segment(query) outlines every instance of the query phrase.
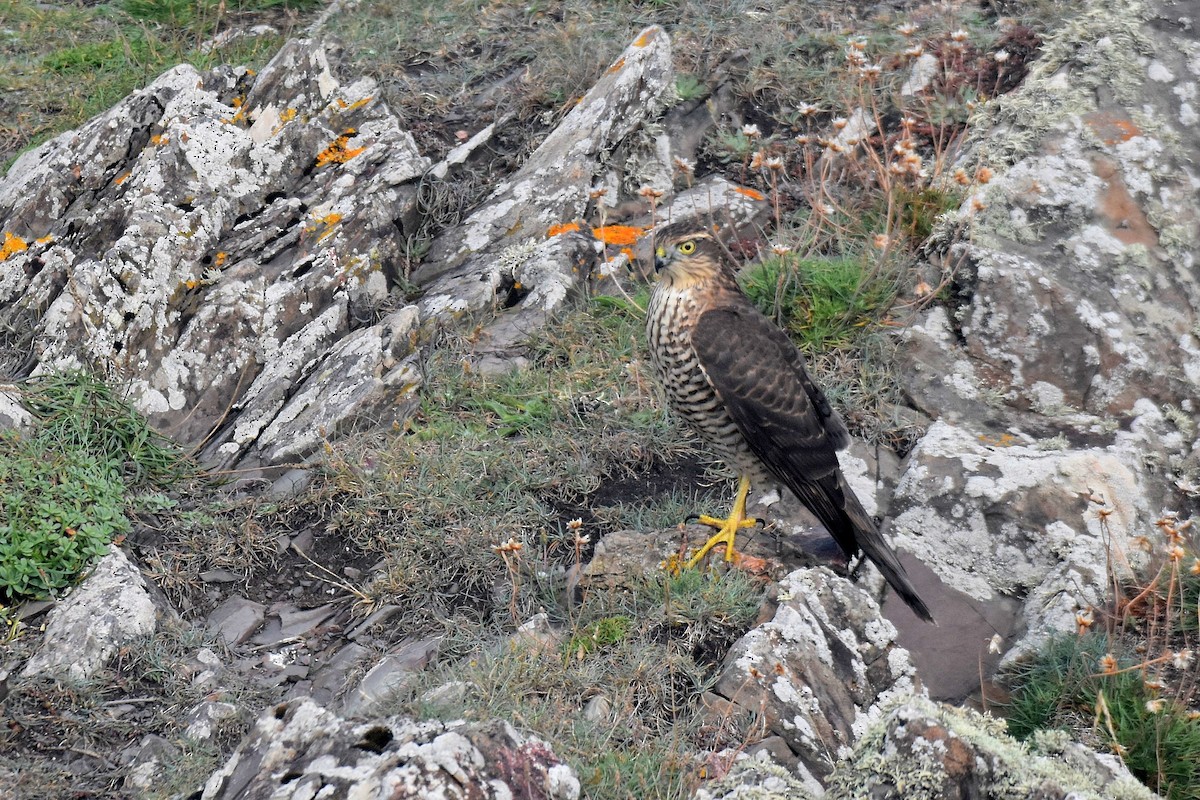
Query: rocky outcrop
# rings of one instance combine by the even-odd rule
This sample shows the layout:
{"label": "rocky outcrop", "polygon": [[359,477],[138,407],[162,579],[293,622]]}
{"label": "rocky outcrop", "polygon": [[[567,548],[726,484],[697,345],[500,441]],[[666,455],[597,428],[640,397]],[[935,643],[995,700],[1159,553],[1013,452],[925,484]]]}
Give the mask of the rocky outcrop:
{"label": "rocky outcrop", "polygon": [[818,794],[835,763],[845,756],[886,701],[916,692],[914,671],[906,651],[895,645],[896,629],[880,615],[874,600],[864,591],[824,568],[795,571],[779,582],[778,606],[772,619],[751,630],[731,648],[714,691],[731,701],[730,713],[739,710],[761,715],[770,733],[780,737],[795,758],[784,758],[809,791]]}
{"label": "rocky outcrop", "polygon": [[944,266],[958,270],[966,299],[951,322],[960,343],[943,351],[957,367],[947,388],[960,399],[958,404],[918,381],[913,395],[937,416],[952,412],[966,400],[985,404],[989,397],[1005,407],[1040,415],[1048,427],[1079,427],[1081,412],[1097,420],[1125,418],[1142,397],[1162,405],[1191,400],[1200,384],[1200,343],[1195,334],[1200,293],[1194,255],[1200,239],[1200,215],[1194,170],[1200,148],[1194,136],[1197,40],[1174,3],[1091,3],[1047,43],[1045,52],[1020,90],[996,99],[975,138],[974,160],[998,169],[997,177],[966,202],[957,222],[970,225],[970,240],[951,249]]}
{"label": "rocky outcrop", "polygon": [[[0,326],[25,338],[0,356],[6,378],[85,364],[128,384],[137,407],[212,465],[277,466],[305,460],[330,436],[355,425],[397,422],[411,412],[424,379],[421,362],[441,326],[478,321],[465,362],[498,371],[520,364],[512,351],[601,266],[605,275],[626,264],[585,227],[550,236],[552,225],[605,218],[596,208],[647,187],[658,220],[694,216],[753,228],[768,209],[761,196],[713,175],[672,195],[672,131],[657,129],[674,80],[667,34],[651,27],[639,36],[519,169],[462,222],[439,235],[414,273],[408,248],[424,222],[423,194],[459,170],[495,129],[486,127],[437,165],[421,154],[370,80],[341,81],[321,43],[293,41],[263,70],[174,68],[100,117],[20,157],[0,186]],[[903,333],[904,390],[929,424],[917,446],[880,481],[856,454],[855,491],[892,521],[889,536],[975,602],[1010,596],[1024,603],[1013,658],[1105,597],[1111,568],[1164,509],[1191,509],[1200,491],[1196,397],[1200,382],[1197,176],[1196,93],[1200,47],[1173,5],[1091,4],[1051,39],[1023,90],[989,102],[990,125],[967,144],[967,158],[997,173],[949,224],[939,263],[954,303],[925,310]],[[829,570],[783,568],[762,536],[747,563],[779,581],[775,614],[736,643],[707,702],[721,713],[761,717],[769,734],[752,759],[702,794],[736,797],[756,791],[846,797],[973,797],[1018,787],[1022,796],[1147,797],[1124,775],[1073,744],[1043,742],[1036,753],[1009,741],[994,724],[923,701],[908,653],[869,592]],[[389,720],[350,721],[311,701],[294,699],[268,713],[205,789],[205,798],[368,794],[576,797],[580,783],[543,744],[506,726]],[[350,615],[230,597],[205,622],[232,647],[263,648],[289,698],[308,693],[361,714],[434,656],[438,642],[424,639],[381,654],[371,643],[330,643]],[[43,650],[23,672],[85,677],[120,643],[152,629],[153,610],[114,550],[120,586],[89,595],[94,576],[55,611]],[[611,585],[670,559],[692,530],[609,535],[582,579]],[[75,644],[110,626],[65,619],[127,597],[141,623],[111,640]],[[216,700],[194,708],[188,734],[203,740],[230,709]],[[791,514],[784,499],[778,528],[802,536],[813,524]],[[0,392],[0,421],[21,425],[29,416]],[[284,663],[283,648],[314,662]]]}
{"label": "rocky outcrop", "polygon": [[147,590],[146,584],[139,571],[118,547],[110,547],[108,554],[99,561],[84,581],[50,611],[44,636],[37,651],[26,663],[21,673],[22,678],[42,677],[83,681],[96,673],[123,647],[148,638],[156,630],[158,611]]}
{"label": "rocky outcrop", "polygon": [[960,306],[930,309],[905,332],[906,391],[919,408],[936,420],[905,465],[892,509],[899,545],[927,561],[946,582],[983,601],[997,593],[1024,599],[1024,637],[1014,655],[1051,632],[1075,629],[1075,612],[1101,602],[1112,583],[1107,570],[1138,559],[1129,541],[1151,535],[1161,513],[1194,509],[1200,378],[1200,282],[1194,256],[1200,237],[1200,198],[1194,169],[1200,146],[1193,134],[1200,45],[1175,3],[1091,3],[1054,35],[1021,89],[992,101],[972,139],[970,160],[995,169],[996,177],[965,202],[950,226],[970,233],[945,251],[941,275],[959,289]]}
{"label": "rocky outcrop", "polygon": [[413,358],[413,311],[397,310],[389,289],[404,259],[396,222],[413,215],[419,177],[429,165],[366,78],[346,85],[335,79],[322,46],[294,40],[260,73],[224,68],[202,74],[186,64],[176,67],[98,118],[21,156],[0,185],[0,229],[23,244],[6,259],[0,282],[0,317],[6,326],[26,331],[29,359],[2,367],[10,376],[80,366],[99,369],[131,387],[131,399],[158,426],[185,443],[203,444],[206,458],[226,465],[254,451],[266,463],[296,457],[314,445],[319,425],[332,434],[338,424],[370,409],[402,408],[421,379]]}
{"label": "rocky outcrop", "polygon": [[352,723],[305,699],[269,709],[224,767],[206,781],[202,800],[242,800],[326,797],[453,798],[499,797],[574,800],[580,796],[580,782],[571,769],[560,762],[545,742],[519,734],[507,723],[448,724],[432,721],[416,722],[398,717]]}
{"label": "rocky outcrop", "polygon": [[946,800],[1001,796],[1063,800],[1152,800],[1157,797],[1132,777],[1117,758],[1100,755],[1060,734],[1049,734],[1029,746],[1018,743],[1005,734],[1003,722],[965,709],[954,709],[917,698],[894,706],[865,734],[852,756],[833,775],[826,798],[852,800],[859,798],[936,798]]}

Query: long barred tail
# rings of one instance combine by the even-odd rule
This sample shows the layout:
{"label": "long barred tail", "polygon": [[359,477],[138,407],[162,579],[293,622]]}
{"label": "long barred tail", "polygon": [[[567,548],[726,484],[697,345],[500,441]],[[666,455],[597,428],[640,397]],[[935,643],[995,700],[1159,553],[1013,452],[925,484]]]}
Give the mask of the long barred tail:
{"label": "long barred tail", "polygon": [[848,558],[853,558],[861,550],[878,569],[887,582],[912,611],[923,620],[936,624],[928,608],[918,594],[896,553],[885,540],[871,516],[867,513],[839,470],[816,483],[792,489],[826,527]]}
{"label": "long barred tail", "polygon": [[854,527],[854,539],[865,555],[879,570],[888,583],[916,615],[926,621],[936,624],[928,608],[918,595],[896,553],[886,541],[872,518],[866,512],[839,472],[838,477],[844,500],[844,521]]}

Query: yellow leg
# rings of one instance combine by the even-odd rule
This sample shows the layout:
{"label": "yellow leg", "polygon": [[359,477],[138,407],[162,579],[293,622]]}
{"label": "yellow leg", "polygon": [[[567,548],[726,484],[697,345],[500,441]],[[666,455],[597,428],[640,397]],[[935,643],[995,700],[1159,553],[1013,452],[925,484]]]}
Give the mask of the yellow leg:
{"label": "yellow leg", "polygon": [[695,567],[712,548],[719,544],[725,544],[725,561],[732,561],[735,553],[734,544],[737,533],[740,529],[757,525],[757,519],[746,517],[746,505],[750,484],[749,478],[744,476],[740,480],[737,495],[729,516],[723,520],[703,515],[699,517],[699,523],[716,528],[718,532],[710,538],[700,550],[689,559],[685,566],[689,568]]}

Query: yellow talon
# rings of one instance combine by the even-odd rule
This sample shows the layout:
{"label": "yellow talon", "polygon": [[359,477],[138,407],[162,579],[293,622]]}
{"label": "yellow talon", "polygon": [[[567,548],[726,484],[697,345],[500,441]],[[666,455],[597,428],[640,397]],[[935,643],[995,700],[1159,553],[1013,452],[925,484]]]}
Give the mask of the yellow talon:
{"label": "yellow talon", "polygon": [[735,555],[734,544],[738,531],[743,528],[756,526],[758,520],[746,517],[746,505],[750,482],[748,477],[743,476],[740,480],[736,499],[728,517],[724,520],[704,515],[699,516],[699,523],[716,528],[718,532],[709,539],[702,548],[687,561],[685,568],[694,568],[713,547],[719,544],[725,544],[725,561],[732,561]]}

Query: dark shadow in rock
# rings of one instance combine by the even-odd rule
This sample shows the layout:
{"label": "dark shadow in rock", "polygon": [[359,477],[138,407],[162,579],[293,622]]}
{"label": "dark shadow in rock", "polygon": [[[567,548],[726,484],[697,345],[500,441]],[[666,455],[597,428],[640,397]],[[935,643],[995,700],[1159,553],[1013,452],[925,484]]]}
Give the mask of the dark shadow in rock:
{"label": "dark shadow in rock", "polygon": [[[901,552],[900,559],[918,592],[930,609],[938,625],[930,625],[917,618],[894,593],[888,592],[883,604],[884,615],[899,629],[898,643],[909,651],[918,674],[933,700],[981,707],[998,693],[991,683],[1002,653],[1009,648],[1019,620],[1021,604],[1015,599],[1003,597],[981,602],[943,583],[933,571],[912,555]],[[995,635],[1000,637],[999,653],[989,651],[989,645]]]}

